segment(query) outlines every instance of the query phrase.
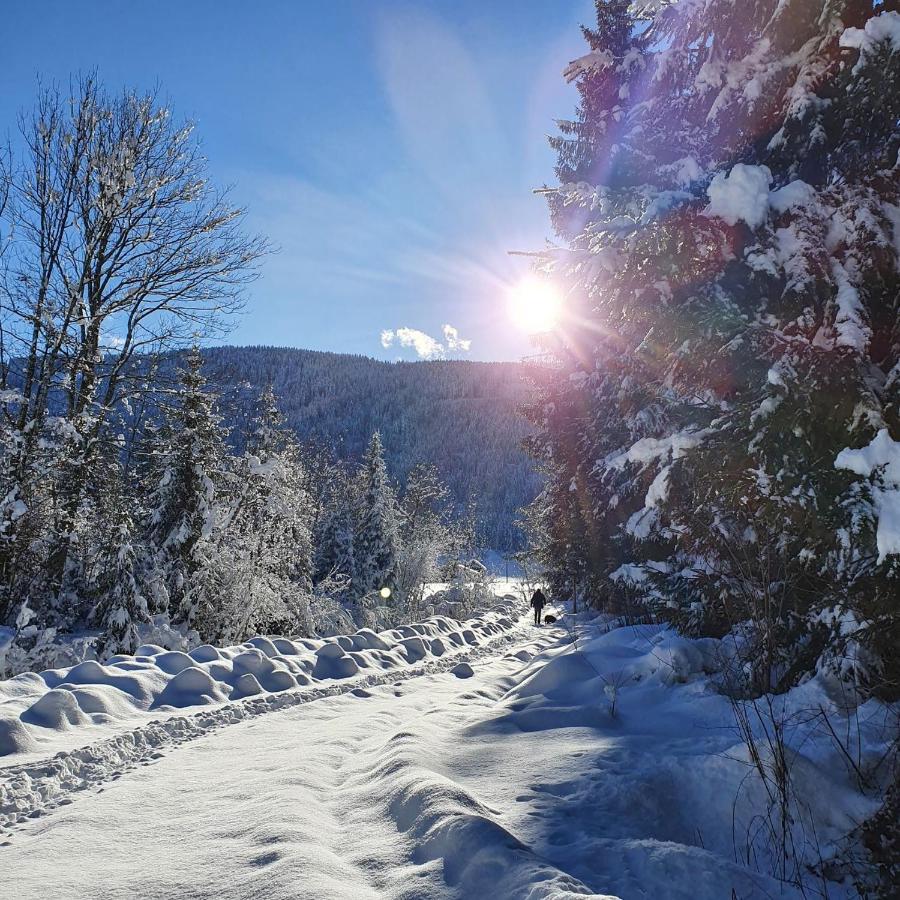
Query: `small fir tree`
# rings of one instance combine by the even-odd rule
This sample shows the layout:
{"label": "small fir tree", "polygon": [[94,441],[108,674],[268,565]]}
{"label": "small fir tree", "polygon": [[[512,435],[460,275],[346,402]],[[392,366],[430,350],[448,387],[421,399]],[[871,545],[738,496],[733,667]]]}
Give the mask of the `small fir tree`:
{"label": "small fir tree", "polygon": [[367,450],[361,473],[360,506],[354,544],[355,569],[356,579],[354,587],[359,595],[384,588],[394,590],[400,544],[397,501],[387,473],[380,434],[376,431],[373,435]]}

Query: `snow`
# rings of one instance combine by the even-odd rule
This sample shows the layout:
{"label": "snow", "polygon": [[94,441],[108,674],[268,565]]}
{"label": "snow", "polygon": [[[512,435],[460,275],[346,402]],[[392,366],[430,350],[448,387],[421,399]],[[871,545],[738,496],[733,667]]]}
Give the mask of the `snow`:
{"label": "snow", "polygon": [[875,50],[878,43],[889,42],[892,53],[900,50],[900,13],[893,11],[886,11],[867,20],[863,28],[852,27],[845,29],[841,35],[839,43],[841,47],[859,49],[861,58]]}
{"label": "snow", "polygon": [[848,470],[864,477],[871,477],[880,472],[881,486],[872,486],[873,499],[878,515],[876,538],[879,564],[890,555],[900,554],[900,443],[892,439],[887,429],[883,427],[867,446],[859,449],[844,448],[835,459],[835,468]]}
{"label": "snow", "polygon": [[658,521],[658,512],[657,507],[667,499],[669,490],[669,478],[671,470],[671,465],[666,465],[661,468],[649,486],[645,496],[644,506],[630,516],[625,525],[625,531],[640,540],[644,540],[648,538]]}
{"label": "snow", "polygon": [[642,565],[628,563],[624,563],[615,570],[609,576],[610,580],[615,583],[622,582],[626,584],[636,584],[645,581],[647,577],[647,573]]}
{"label": "snow", "polygon": [[696,159],[692,156],[688,155],[676,161],[665,168],[665,171],[672,171],[674,175],[676,183],[681,187],[687,188],[702,178],[703,171]]}
{"label": "snow", "polygon": [[[692,431],[686,430],[661,438],[641,438],[625,451],[614,454],[601,461],[600,465],[604,465],[611,469],[622,469],[629,464],[635,464],[644,468],[664,460],[677,460],[699,444],[706,434],[704,430]],[[648,487],[643,506],[631,514],[624,527],[626,532],[639,540],[645,540],[650,536],[659,519],[658,508],[668,497],[671,463],[663,464]]]}
{"label": "snow", "polygon": [[665,466],[658,473],[649,487],[645,499],[645,507],[655,507],[664,502],[668,496],[669,488],[669,477],[672,466]]}
{"label": "snow", "polygon": [[777,213],[783,213],[789,210],[811,206],[816,200],[816,191],[810,184],[798,179],[791,182],[779,189],[770,192],[768,199],[769,204]]}
{"label": "snow", "polygon": [[461,662],[455,666],[449,671],[458,678],[464,679],[472,677],[474,675],[474,671],[471,665],[465,662]]}
{"label": "snow", "polygon": [[[567,616],[565,627],[536,628],[514,622],[498,639],[441,668],[391,669],[386,679],[332,685],[298,703],[299,690],[156,721],[72,753],[0,769],[0,809],[7,817],[4,884],[17,899],[93,897],[102,884],[104,897],[303,897],[460,900],[467,898],[665,897],[674,900],[719,900],[728,896],[800,898],[800,890],[771,878],[767,848],[747,832],[766,797],[733,726],[731,706],[713,684],[728,649],[724,641],[686,639],[661,626],[612,628],[607,620]],[[806,809],[796,815],[815,825],[816,848],[799,840],[802,864],[830,854],[846,829],[872,812],[873,803],[856,791],[839,748],[811,724],[789,732],[791,772]],[[785,711],[827,708],[839,734],[851,723],[829,698],[829,684],[818,676],[782,699]],[[853,723],[872,752],[878,749],[880,709],[870,702]],[[486,616],[441,634],[484,633]],[[256,649],[265,655],[283,639],[262,639]],[[832,899],[849,896],[840,885],[828,884]],[[359,634],[342,643],[349,654]],[[378,636],[391,645],[403,636]],[[235,658],[225,648],[218,663]]]}
{"label": "snow", "polygon": [[851,281],[846,267],[836,260],[832,260],[831,266],[837,288],[835,300],[837,307],[835,326],[837,333],[836,345],[845,346],[864,352],[871,337],[871,330],[864,320],[864,310],[858,291]]}
{"label": "snow", "polygon": [[766,219],[769,202],[769,188],[772,178],[770,170],[765,166],[755,166],[739,163],[733,167],[727,175],[721,172],[716,174],[709,185],[707,192],[710,202],[705,211],[705,215],[721,217],[726,223],[733,226],[742,221],[752,228],[758,227]]}
{"label": "snow", "polygon": [[563,71],[563,76],[567,82],[572,82],[582,75],[595,71],[601,71],[612,66],[615,61],[612,53],[606,50],[596,50],[577,58],[569,63]]}
{"label": "snow", "polygon": [[204,644],[187,653],[151,644],[140,646],[134,656],[114,656],[105,666],[92,659],[71,667],[23,674],[0,683],[0,758],[30,752],[70,749],[83,739],[70,737],[72,731],[94,739],[114,725],[124,729],[154,713],[171,713],[193,707],[219,706],[232,701],[305,688],[327,682],[407,669],[418,663],[460,653],[508,630],[512,625],[511,611],[519,601],[506,593],[483,618],[464,623],[442,616],[377,634],[369,629],[319,640],[256,637],[242,645],[219,649]]}
{"label": "snow", "polygon": [[697,431],[685,430],[663,438],[643,438],[634,443],[627,451],[614,455],[606,460],[606,465],[614,469],[622,469],[626,464],[631,463],[647,466],[661,458],[667,458],[670,454],[673,460],[681,458],[691,449],[697,446],[706,434],[706,431]]}

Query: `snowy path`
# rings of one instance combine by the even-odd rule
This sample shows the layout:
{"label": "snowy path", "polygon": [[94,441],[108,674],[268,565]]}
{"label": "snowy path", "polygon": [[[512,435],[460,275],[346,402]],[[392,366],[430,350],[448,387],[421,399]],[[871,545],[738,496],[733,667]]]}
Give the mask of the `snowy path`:
{"label": "snowy path", "polygon": [[[554,898],[613,895],[628,898],[716,898],[790,896],[703,845],[667,781],[685,760],[716,750],[722,739],[692,732],[690,720],[671,727],[663,714],[653,728],[622,728],[597,700],[596,672],[573,650],[563,628],[536,630],[521,623],[494,645],[469,654],[471,668],[394,675],[390,680],[244,719],[157,749],[127,770],[113,764],[91,788],[60,797],[14,827],[0,854],[8,895],[17,898],[336,898]],[[715,780],[718,762],[700,776]],[[673,689],[657,685],[652,690],[671,695]]]}

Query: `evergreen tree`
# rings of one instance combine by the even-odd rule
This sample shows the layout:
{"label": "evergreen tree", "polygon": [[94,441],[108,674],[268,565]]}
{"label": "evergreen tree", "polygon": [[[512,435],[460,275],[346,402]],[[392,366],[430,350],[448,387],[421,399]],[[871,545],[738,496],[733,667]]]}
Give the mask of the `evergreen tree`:
{"label": "evergreen tree", "polygon": [[110,569],[110,582],[108,592],[95,612],[95,616],[104,632],[98,644],[98,654],[102,660],[118,654],[134,654],[140,642],[137,627],[140,623],[149,621],[149,613],[146,600],[138,586],[137,565],[137,556],[132,540],[132,522],[126,517],[116,532],[114,565]]}
{"label": "evergreen tree", "polygon": [[269,385],[261,394],[245,436],[246,451],[235,463],[229,500],[223,512],[221,527],[223,532],[219,548],[219,566],[224,584],[218,619],[221,640],[241,641],[258,632],[305,633],[310,629],[308,600],[312,576],[312,551],[310,531],[311,503],[303,486],[304,476],[295,439],[285,428],[273,391]]}
{"label": "evergreen tree", "polygon": [[[634,20],[630,12],[631,0],[602,0],[596,3],[597,28],[582,27],[582,33],[590,48],[588,53],[568,65],[563,74],[566,80],[575,82],[580,97],[575,119],[557,121],[561,134],[550,138],[549,143],[557,153],[556,175],[561,184],[613,185],[627,183],[634,178],[633,166],[636,156],[628,151],[629,138],[627,113],[631,105],[631,96],[644,70],[644,42],[635,33]],[[574,240],[582,231],[586,220],[579,206],[561,202],[558,194],[551,192],[549,197],[554,226],[560,235]]]}
{"label": "evergreen tree", "polygon": [[225,454],[223,435],[214,408],[214,397],[207,389],[202,370],[203,360],[198,348],[194,348],[188,355],[174,406],[168,411],[166,426],[162,438],[164,445],[157,457],[158,480],[150,525],[150,542],[155,554],[162,595],[174,620],[195,628],[206,617],[211,617],[216,603],[216,589],[214,581],[214,542],[216,535],[216,493]]}
{"label": "evergreen tree", "polygon": [[322,514],[322,519],[316,546],[316,580],[320,581],[334,575],[347,577],[351,583],[355,580],[356,572],[354,549],[354,532],[353,511],[349,496],[335,492],[329,495],[326,508]]}
{"label": "evergreen tree", "polygon": [[356,580],[354,586],[359,595],[385,588],[394,589],[396,579],[400,539],[396,496],[388,478],[380,435],[376,430],[371,439],[361,472],[360,506],[354,546]]}
{"label": "evergreen tree", "polygon": [[[841,452],[899,438],[897,366],[900,355],[897,158],[900,147],[900,19],[893,3],[827,2],[760,0],[744,4],[647,5],[643,22],[628,22],[624,3],[597,1],[599,29],[585,32],[592,51],[569,67],[582,99],[578,120],[557,143],[561,184],[548,192],[553,222],[568,247],[548,252],[544,268],[565,290],[570,313],[566,327],[546,342],[551,363],[538,371],[539,397],[529,413],[539,429],[530,446],[550,476],[533,518],[540,523],[541,551],[561,582],[580,570],[595,602],[636,597],[696,630],[717,633],[749,618],[757,627],[752,663],[755,689],[788,686],[824,656],[842,657],[840,635],[824,623],[856,621],[852,639],[875,649],[886,669],[893,665],[886,650],[897,634],[898,555],[877,548],[891,490],[883,469]],[[877,679],[900,690],[900,672],[882,670]]]}

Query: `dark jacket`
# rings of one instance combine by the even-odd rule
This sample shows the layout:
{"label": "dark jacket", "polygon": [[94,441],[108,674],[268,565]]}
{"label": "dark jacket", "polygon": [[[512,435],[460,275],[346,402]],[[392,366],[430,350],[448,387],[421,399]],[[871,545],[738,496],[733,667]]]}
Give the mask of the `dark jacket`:
{"label": "dark jacket", "polygon": [[533,595],[530,602],[530,606],[539,610],[548,604],[545,596],[540,589],[537,589]]}

